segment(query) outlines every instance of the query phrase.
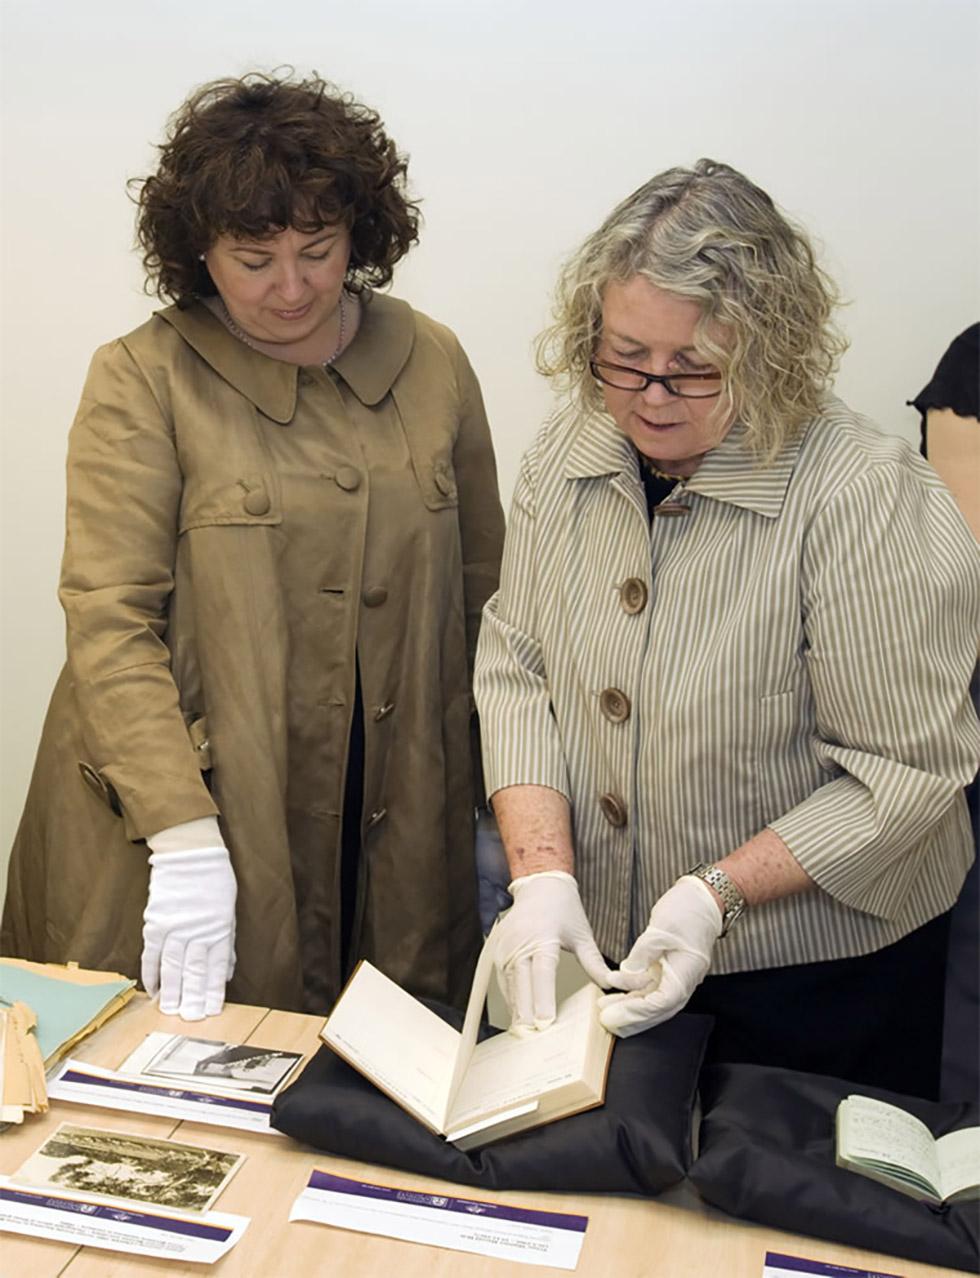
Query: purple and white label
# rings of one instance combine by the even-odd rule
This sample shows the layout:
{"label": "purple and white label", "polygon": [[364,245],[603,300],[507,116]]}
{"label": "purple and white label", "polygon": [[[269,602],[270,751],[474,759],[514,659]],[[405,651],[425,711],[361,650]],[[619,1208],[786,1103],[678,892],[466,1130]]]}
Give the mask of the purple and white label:
{"label": "purple and white label", "polygon": [[382,1201],[414,1204],[436,1208],[445,1211],[484,1216],[490,1220],[528,1223],[548,1228],[566,1229],[584,1234],[589,1220],[583,1216],[520,1208],[479,1200],[429,1194],[421,1191],[400,1189],[347,1179],[314,1169],[309,1180],[309,1187],[341,1193],[360,1195]]}
{"label": "purple and white label", "polygon": [[280,1136],[270,1125],[272,1100],[254,1097],[223,1095],[197,1088],[170,1086],[156,1082],[143,1082],[115,1071],[68,1059],[48,1082],[48,1095],[52,1099],[174,1119]]}
{"label": "purple and white label", "polygon": [[77,1069],[67,1069],[59,1075],[59,1082],[104,1088],[126,1092],[135,1096],[164,1098],[191,1102],[197,1105],[212,1106],[268,1116],[270,1112],[270,1103],[204,1093],[199,1091],[149,1084],[138,1083],[123,1079],[92,1075]]}
{"label": "purple and white label", "polygon": [[763,1278],[900,1278],[900,1276],[882,1271],[873,1271],[791,1256],[779,1253],[767,1252],[763,1274]]}
{"label": "purple and white label", "polygon": [[0,1177],[0,1230],[79,1246],[192,1263],[212,1264],[238,1242],[250,1222],[247,1218],[212,1212],[194,1218],[108,1202],[93,1202],[82,1198],[9,1185],[7,1177]]}
{"label": "purple and white label", "polygon": [[583,1216],[515,1206],[345,1178],[314,1169],[304,1190],[295,1200],[289,1220],[307,1220],[338,1227],[531,1264],[575,1269],[584,1242],[588,1218]]}

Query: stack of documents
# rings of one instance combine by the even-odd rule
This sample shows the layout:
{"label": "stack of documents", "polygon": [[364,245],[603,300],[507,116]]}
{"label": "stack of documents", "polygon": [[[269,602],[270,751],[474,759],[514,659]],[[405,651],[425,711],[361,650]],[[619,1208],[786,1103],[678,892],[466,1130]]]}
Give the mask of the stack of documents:
{"label": "stack of documents", "polygon": [[37,1019],[33,1011],[27,1004],[18,1001],[9,1006],[0,1006],[0,1123],[21,1123],[25,1113],[45,1112],[48,1108],[43,1062],[34,1031]]}
{"label": "stack of documents", "polygon": [[86,970],[74,965],[46,964],[6,958],[0,960],[0,1005],[9,1007],[18,1002],[26,1003],[37,1016],[37,1040],[45,1070],[49,1069],[82,1039],[98,1028],[125,1005],[133,995],[136,982],[114,973]]}
{"label": "stack of documents", "polygon": [[25,1113],[43,1112],[49,1108],[44,1074],[85,1036],[99,1027],[132,997],[136,983],[114,973],[90,971],[71,965],[44,964],[12,959],[0,959],[0,1123],[21,1122]]}

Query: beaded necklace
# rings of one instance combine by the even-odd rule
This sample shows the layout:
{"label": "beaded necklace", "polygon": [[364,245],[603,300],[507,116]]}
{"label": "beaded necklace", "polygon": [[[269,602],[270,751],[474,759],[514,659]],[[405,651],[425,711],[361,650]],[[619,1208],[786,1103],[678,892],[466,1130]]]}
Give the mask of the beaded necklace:
{"label": "beaded necklace", "polygon": [[639,454],[641,462],[645,469],[657,478],[674,483],[683,482],[687,477],[678,475],[663,471],[653,464],[653,462],[643,454]]}
{"label": "beaded necklace", "polygon": [[[329,358],[321,362],[322,367],[327,368],[331,366],[340,355],[344,346],[346,315],[345,294],[341,292],[339,300],[339,328],[337,346]],[[250,338],[233,320],[223,299],[219,293],[218,297],[225,325],[233,335],[251,349],[257,349],[254,343]]]}

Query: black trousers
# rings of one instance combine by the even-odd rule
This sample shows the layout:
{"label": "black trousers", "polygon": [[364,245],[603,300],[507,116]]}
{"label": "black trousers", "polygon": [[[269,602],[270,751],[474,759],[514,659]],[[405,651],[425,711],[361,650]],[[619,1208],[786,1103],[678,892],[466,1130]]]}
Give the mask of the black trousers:
{"label": "black trousers", "polygon": [[711,1014],[717,1019],[706,1053],[708,1062],[756,1063],[827,1075],[929,1099],[938,1099],[943,1035],[943,996],[950,915],[945,913],[890,946],[864,956],[763,970],[707,977],[689,1002],[688,1010]]}

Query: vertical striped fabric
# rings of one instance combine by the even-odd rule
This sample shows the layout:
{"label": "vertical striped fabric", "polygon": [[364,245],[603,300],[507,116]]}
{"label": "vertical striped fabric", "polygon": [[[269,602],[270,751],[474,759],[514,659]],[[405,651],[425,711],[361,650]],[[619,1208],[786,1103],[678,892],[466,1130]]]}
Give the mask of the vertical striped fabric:
{"label": "vertical striped fabric", "polygon": [[980,733],[967,690],[980,636],[980,556],[969,529],[932,469],[902,441],[882,434],[833,399],[768,469],[756,466],[736,427],[665,504],[689,509],[649,521],[634,449],[604,416],[547,425],[524,458],[511,512],[499,593],[485,607],[475,675],[488,793],[525,782],[552,787],[571,800],[579,886],[601,950],[621,959],[658,896],[695,861],[717,861],[767,825],[776,831],[821,889],[749,910],[716,951],[713,971],[727,972],[866,953],[898,939],[952,904],[974,852],[961,790],[978,765]]}

